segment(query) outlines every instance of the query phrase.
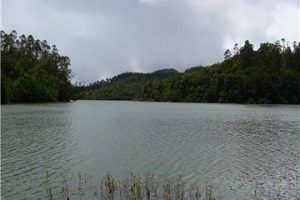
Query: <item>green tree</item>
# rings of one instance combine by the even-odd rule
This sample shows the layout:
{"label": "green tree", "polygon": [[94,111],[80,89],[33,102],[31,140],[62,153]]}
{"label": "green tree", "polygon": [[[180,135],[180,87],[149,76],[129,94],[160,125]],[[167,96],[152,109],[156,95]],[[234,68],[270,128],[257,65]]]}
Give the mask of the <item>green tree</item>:
{"label": "green tree", "polygon": [[35,40],[32,35],[27,36],[23,35],[18,38],[15,30],[8,34],[1,30],[1,91],[1,103],[30,102],[64,101],[68,101],[72,94],[72,86],[70,80],[71,71],[70,68],[70,61],[68,57],[59,55],[58,50],[54,44],[51,48],[46,41]]}
{"label": "green tree", "polygon": [[247,40],[246,40],[244,45],[240,50],[240,54],[241,66],[245,67],[249,67],[253,66],[253,58],[254,54],[253,45]]}

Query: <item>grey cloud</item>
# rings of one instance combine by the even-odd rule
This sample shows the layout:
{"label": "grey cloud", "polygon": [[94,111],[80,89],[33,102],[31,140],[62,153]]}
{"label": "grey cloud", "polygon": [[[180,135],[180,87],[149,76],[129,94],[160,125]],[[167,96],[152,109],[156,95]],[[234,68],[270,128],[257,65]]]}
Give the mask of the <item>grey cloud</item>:
{"label": "grey cloud", "polygon": [[222,60],[224,50],[231,47],[236,41],[240,43],[249,38],[257,47],[260,42],[268,41],[272,42],[283,37],[290,41],[299,40],[299,5],[298,0],[279,0],[275,1],[267,0],[258,1],[236,0],[209,0],[205,1],[193,0],[106,0],[99,1],[93,0],[88,1],[80,0],[54,0],[50,1],[44,0],[3,0],[3,29],[7,31],[15,29],[20,33],[31,34],[40,39],[46,39],[49,43],[57,45],[61,53],[70,57],[75,80],[90,82],[126,71],[139,71],[148,72],[164,67],[174,67],[180,71],[199,64],[206,65]]}

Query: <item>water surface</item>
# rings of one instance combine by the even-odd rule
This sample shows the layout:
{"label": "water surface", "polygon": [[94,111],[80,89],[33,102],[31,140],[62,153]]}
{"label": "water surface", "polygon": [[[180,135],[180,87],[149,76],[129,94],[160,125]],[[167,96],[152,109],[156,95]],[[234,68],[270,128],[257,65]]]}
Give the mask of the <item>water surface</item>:
{"label": "water surface", "polygon": [[253,199],[255,186],[263,198],[278,196],[283,199],[295,199],[300,192],[300,105],[245,105],[223,104],[171,103],[156,103],[113,101],[77,101],[70,103],[42,104],[28,105],[2,105],[1,154],[2,198],[7,200],[20,199],[42,199],[47,197],[45,190],[46,173],[48,170],[55,191],[60,191],[62,176],[71,181],[69,186],[76,188],[76,182],[78,171],[94,176],[90,179],[99,179],[108,172],[117,177],[123,177],[132,172],[143,175],[147,172],[152,172],[166,178],[175,177],[181,174],[186,182],[203,186],[210,184],[214,185],[222,191],[224,199]]}

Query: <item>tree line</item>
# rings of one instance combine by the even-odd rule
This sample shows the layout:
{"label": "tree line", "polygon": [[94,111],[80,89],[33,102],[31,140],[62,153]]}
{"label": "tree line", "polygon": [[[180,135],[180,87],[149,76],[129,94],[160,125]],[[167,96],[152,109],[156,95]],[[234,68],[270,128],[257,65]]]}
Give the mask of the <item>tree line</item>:
{"label": "tree line", "polygon": [[181,73],[172,68],[158,70],[152,73],[145,73],[125,72],[114,77],[92,83],[88,85],[71,85],[70,58],[60,55],[55,45],[50,46],[46,40],[41,41],[30,35],[17,35],[16,30],[9,33],[1,32],[1,103],[42,102],[67,101],[72,98],[77,99],[127,100],[158,101],[187,102],[220,102],[243,103],[300,103],[300,43],[294,42],[291,46],[283,39],[274,43],[262,43],[259,48],[255,50],[250,42],[246,40],[242,48],[236,43],[232,49],[225,50],[223,62],[204,67],[200,65],[186,70]]}
{"label": "tree line", "polygon": [[70,63],[70,59],[66,56],[60,55],[55,45],[50,46],[46,40],[41,41],[35,38],[31,35],[26,36],[24,35],[18,36],[16,30],[8,33],[1,31],[1,103],[42,102],[67,101],[71,98],[73,87],[70,81],[71,76]]}
{"label": "tree line", "polygon": [[106,80],[93,83],[88,86],[84,86],[76,87],[76,98],[81,99],[127,100],[158,101],[187,102],[208,102],[253,103],[300,103],[300,43],[294,42],[292,47],[283,39],[274,43],[262,43],[258,49],[254,50],[253,45],[248,41],[241,47],[236,43],[232,50],[227,49],[224,55],[224,62],[205,67],[199,66],[188,69],[184,72],[180,73],[173,69],[168,69],[165,73],[157,72],[147,74],[139,73],[125,73]]}

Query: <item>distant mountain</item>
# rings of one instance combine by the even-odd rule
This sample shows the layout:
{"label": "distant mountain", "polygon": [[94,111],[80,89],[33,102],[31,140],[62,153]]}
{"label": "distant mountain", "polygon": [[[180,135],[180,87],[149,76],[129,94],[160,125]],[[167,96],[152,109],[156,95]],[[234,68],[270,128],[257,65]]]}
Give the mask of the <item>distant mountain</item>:
{"label": "distant mountain", "polygon": [[179,73],[176,69],[172,68],[166,68],[168,69],[163,69],[155,71],[149,74],[156,75],[169,76],[178,75]]}
{"label": "distant mountain", "polygon": [[202,70],[204,67],[200,65],[200,66],[191,67],[191,68],[185,70],[184,72],[186,73],[198,71]]}
{"label": "distant mountain", "polygon": [[180,75],[180,73],[174,69],[169,68],[167,69],[163,69],[155,71],[151,73],[146,73],[126,72],[105,80],[95,82],[87,86],[80,86],[74,88],[75,92],[75,98],[80,99],[97,99],[120,100],[135,100],[139,99],[140,92],[144,84],[151,82],[155,82],[169,78],[175,77]]}

